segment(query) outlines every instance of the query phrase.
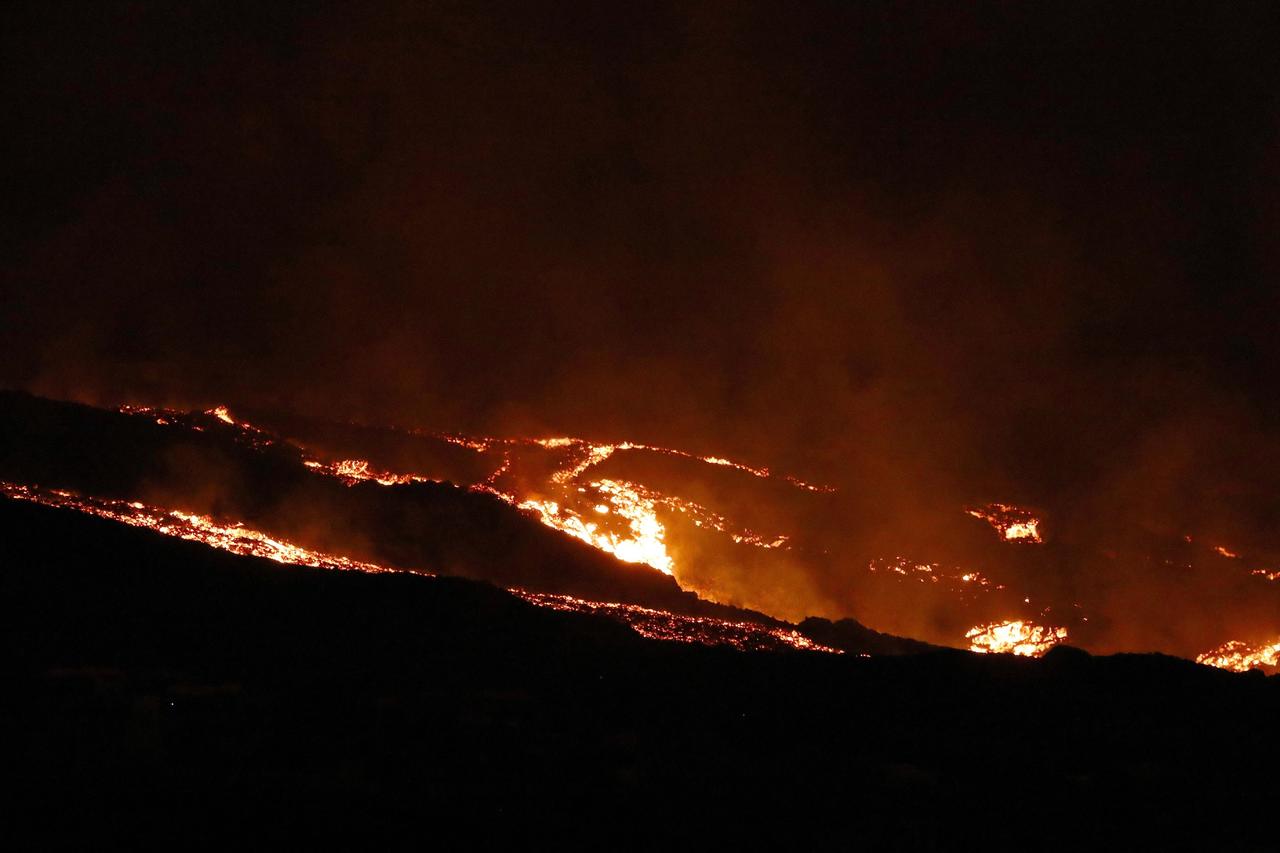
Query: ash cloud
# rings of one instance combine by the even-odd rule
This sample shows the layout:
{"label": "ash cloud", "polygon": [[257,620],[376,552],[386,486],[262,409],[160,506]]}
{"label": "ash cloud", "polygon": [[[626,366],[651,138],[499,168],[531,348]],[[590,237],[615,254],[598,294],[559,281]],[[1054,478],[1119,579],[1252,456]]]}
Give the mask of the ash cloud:
{"label": "ash cloud", "polygon": [[[5,102],[13,104],[7,153],[0,383],[82,401],[265,405],[318,415],[464,431],[626,438],[745,459],[843,487],[833,510],[794,508],[814,538],[840,544],[831,558],[796,567],[786,606],[834,616],[847,609],[867,552],[958,541],[957,505],[996,498],[1052,508],[1062,537],[1094,545],[1106,529],[1203,532],[1280,554],[1275,538],[1277,317],[1277,58],[1266,36],[1279,22],[1268,4],[1151,10],[1100,3],[1057,8],[814,3],[786,9],[769,4],[560,5],[538,9],[387,3],[370,7],[107,3],[93,7],[19,3],[5,13]],[[1107,594],[1121,613],[1142,591],[1122,587]]]}

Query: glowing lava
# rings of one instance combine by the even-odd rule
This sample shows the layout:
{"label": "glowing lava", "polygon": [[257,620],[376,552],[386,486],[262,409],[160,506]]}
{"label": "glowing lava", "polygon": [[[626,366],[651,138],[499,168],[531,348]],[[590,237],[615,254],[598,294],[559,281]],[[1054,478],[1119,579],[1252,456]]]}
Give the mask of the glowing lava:
{"label": "glowing lava", "polygon": [[584,520],[578,513],[562,507],[555,501],[529,499],[516,504],[522,509],[534,512],[543,524],[571,535],[624,561],[647,564],[669,575],[673,573],[674,563],[666,548],[664,527],[658,519],[654,502],[628,484],[609,480],[592,482],[591,486],[608,500],[609,505],[595,504],[593,511],[601,515],[614,515],[626,521],[627,529],[623,534],[603,529],[601,522]]}
{"label": "glowing lava", "polygon": [[[239,522],[226,522],[178,509],[162,509],[136,501],[87,497],[67,491],[0,482],[0,493],[9,498],[77,511],[241,555],[267,558],[280,563],[326,569],[383,573],[400,572],[429,576],[432,572],[389,567],[340,555],[317,551],[248,527]],[[711,645],[727,645],[740,650],[774,650],[785,649],[841,653],[835,649],[820,645],[791,628],[677,614],[630,604],[592,601],[561,595],[550,595],[514,589],[508,591],[535,605],[551,609],[601,615],[621,621],[645,638]]]}
{"label": "glowing lava", "polygon": [[349,485],[354,485],[359,482],[370,481],[385,485],[395,485],[419,482],[433,482],[427,478],[413,474],[397,474],[372,468],[368,461],[357,459],[346,459],[331,463],[324,463],[308,458],[303,464],[314,470],[341,479]]}
{"label": "glowing lava", "polygon": [[1008,653],[1020,656],[1038,657],[1044,654],[1051,648],[1067,639],[1067,628],[1039,626],[1023,620],[1015,620],[976,626],[968,631],[965,636],[970,642],[969,650],[978,653]]}
{"label": "glowing lava", "polygon": [[247,527],[239,522],[222,523],[206,516],[175,509],[165,510],[134,501],[83,497],[64,490],[46,490],[0,482],[0,492],[9,497],[57,507],[67,508],[137,527],[143,527],[165,535],[198,542],[236,554],[266,558],[281,563],[329,569],[352,570],[377,573],[395,571],[389,568],[366,562],[313,550]]}
{"label": "glowing lava", "polygon": [[[691,519],[696,527],[722,532],[737,543],[766,549],[784,547],[789,539],[783,535],[764,536],[747,529],[734,527],[726,518],[692,501],[666,495],[626,481],[602,478],[583,482],[583,474],[611,458],[617,451],[644,450],[729,467],[760,477],[772,476],[767,469],[758,469],[717,457],[700,457],[680,451],[627,442],[615,444],[595,444],[568,437],[536,439],[498,439],[468,440],[462,445],[487,452],[502,446],[504,462],[485,482],[472,488],[488,492],[532,514],[542,523],[581,540],[624,561],[647,564],[667,574],[674,574],[675,562],[667,547],[666,528],[659,511],[677,512]],[[552,495],[521,495],[515,485],[503,485],[503,478],[511,467],[512,451],[523,445],[536,445],[548,450],[566,451],[564,463],[551,474],[540,489]],[[787,478],[794,486],[814,490],[830,490]]]}
{"label": "glowing lava", "polygon": [[1202,664],[1238,672],[1245,672],[1255,668],[1280,666],[1280,640],[1273,643],[1253,646],[1240,641],[1230,641],[1208,652],[1197,656],[1196,662]]}
{"label": "glowing lava", "polygon": [[[671,576],[677,567],[667,545],[667,530],[660,513],[677,513],[691,520],[696,527],[722,533],[738,544],[768,549],[787,547],[788,537],[781,534],[764,535],[732,524],[727,518],[694,502],[667,495],[625,481],[601,478],[584,482],[583,475],[621,451],[637,450],[688,459],[740,471],[762,479],[775,476],[769,469],[753,467],[721,457],[697,455],[678,450],[628,442],[600,444],[569,437],[514,439],[428,434],[432,437],[484,454],[498,454],[501,461],[484,480],[469,487],[493,495],[533,515],[538,521],[625,561],[646,564]],[[286,444],[267,431],[237,418],[222,404],[198,415],[142,406],[124,406],[119,410],[128,414],[148,416],[163,424],[186,422],[195,429],[203,429],[202,416],[236,428],[239,439],[256,447]],[[316,472],[339,479],[348,485],[369,481],[389,486],[437,480],[415,473],[379,470],[363,459],[321,460],[303,449],[302,462]],[[564,459],[542,483],[532,489],[511,475],[514,455],[531,447],[559,453]],[[813,484],[785,475],[781,478],[794,487],[817,492],[832,492],[834,487]]]}
{"label": "glowing lava", "polygon": [[936,584],[944,586],[959,596],[973,595],[991,589],[1004,590],[1004,584],[993,584],[986,577],[973,570],[964,570],[957,567],[948,569],[937,563],[928,563],[915,561],[899,556],[891,559],[881,558],[871,560],[868,565],[868,571],[872,573],[884,573],[897,575],[906,580],[913,579],[920,583]]}
{"label": "glowing lava", "polygon": [[818,644],[794,629],[767,626],[749,622],[738,622],[709,617],[685,616],[635,605],[587,601],[569,596],[534,593],[518,590],[510,590],[527,601],[553,609],[609,615],[625,623],[646,638],[690,643],[697,642],[709,645],[727,645],[742,650],[775,650],[790,649],[842,654],[840,650]]}
{"label": "glowing lava", "polygon": [[999,503],[994,503],[976,508],[967,508],[966,512],[970,515],[985,521],[995,528],[1006,541],[1033,543],[1042,543],[1039,527],[1041,520],[1028,510],[1011,505]]}

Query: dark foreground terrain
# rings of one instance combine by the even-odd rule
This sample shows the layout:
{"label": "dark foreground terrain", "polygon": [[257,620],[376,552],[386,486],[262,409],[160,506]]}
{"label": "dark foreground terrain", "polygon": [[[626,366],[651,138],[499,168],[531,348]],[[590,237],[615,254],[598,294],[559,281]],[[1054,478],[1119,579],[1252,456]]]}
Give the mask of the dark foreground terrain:
{"label": "dark foreground terrain", "polygon": [[61,837],[170,840],[179,846],[206,840],[402,839],[419,846],[496,834],[589,840],[603,847],[739,842],[939,848],[1005,843],[1052,849],[1137,835],[1149,843],[1210,841],[1220,849],[1269,849],[1280,788],[1280,678],[1231,674],[1160,656],[1093,657],[1064,647],[1037,661],[946,652],[878,659],[808,653],[754,653],[644,640],[610,619],[540,610],[482,582],[305,569],[234,555],[66,511],[0,500],[1,586],[9,699],[3,704],[6,773],[18,791],[6,830],[47,843]]}

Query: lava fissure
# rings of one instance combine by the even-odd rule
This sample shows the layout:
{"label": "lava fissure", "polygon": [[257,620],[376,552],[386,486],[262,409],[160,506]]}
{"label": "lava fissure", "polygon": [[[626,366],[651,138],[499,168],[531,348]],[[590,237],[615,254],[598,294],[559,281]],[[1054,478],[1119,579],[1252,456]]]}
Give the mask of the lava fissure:
{"label": "lava fissure", "polygon": [[[280,563],[321,569],[383,573],[402,573],[433,576],[429,571],[385,566],[340,555],[318,551],[251,528],[240,522],[221,522],[210,517],[177,509],[163,509],[135,501],[86,497],[61,489],[45,489],[0,481],[0,493],[7,498],[76,511],[245,556],[256,556]],[[772,651],[784,649],[836,653],[841,651],[815,642],[793,628],[708,617],[690,616],[622,602],[599,602],[567,595],[540,593],[514,588],[507,591],[534,605],[555,610],[604,615],[624,623],[645,638],[709,645],[726,645],[742,650]]]}

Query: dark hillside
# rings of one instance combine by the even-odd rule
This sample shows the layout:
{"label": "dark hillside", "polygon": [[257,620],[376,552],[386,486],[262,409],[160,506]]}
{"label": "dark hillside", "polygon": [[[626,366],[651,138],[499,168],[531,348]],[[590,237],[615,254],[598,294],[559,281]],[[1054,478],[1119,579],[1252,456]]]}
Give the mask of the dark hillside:
{"label": "dark hillside", "polygon": [[14,700],[4,707],[10,774],[23,781],[23,815],[57,835],[108,821],[121,831],[171,830],[182,839],[218,815],[234,814],[237,827],[265,823],[296,838],[340,827],[375,834],[443,821],[478,831],[529,829],[564,836],[608,825],[632,841],[680,827],[796,842],[835,824],[842,842],[873,840],[949,848],[958,840],[1009,839],[1049,845],[1098,835],[1097,813],[1167,840],[1195,824],[1227,842],[1257,837],[1263,825],[1238,816],[1264,814],[1276,803],[1280,679],[1234,675],[1161,656],[1094,657],[1063,648],[1038,661],[947,652],[897,658],[753,653],[643,640],[610,620],[539,610],[483,584],[459,580],[312,570],[232,555],[62,510],[0,502],[0,533],[6,544],[0,590]]}

